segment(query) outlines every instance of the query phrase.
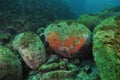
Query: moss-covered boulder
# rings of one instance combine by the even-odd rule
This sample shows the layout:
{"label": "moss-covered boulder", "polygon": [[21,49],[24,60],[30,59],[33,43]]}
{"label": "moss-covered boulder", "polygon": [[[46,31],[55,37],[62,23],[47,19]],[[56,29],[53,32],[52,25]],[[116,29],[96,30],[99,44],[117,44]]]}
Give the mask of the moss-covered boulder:
{"label": "moss-covered boulder", "polygon": [[23,59],[31,69],[35,69],[39,67],[39,65],[40,65],[46,61],[46,52],[45,47],[43,43],[40,39],[40,37],[35,34],[31,32],[24,32],[26,33],[22,33],[16,36],[13,41],[13,45],[14,49],[18,50],[18,51],[22,57]]}
{"label": "moss-covered boulder", "polygon": [[0,46],[0,80],[22,80],[22,66],[20,61],[16,55],[14,54],[16,53],[14,53],[8,49],[4,47]]}
{"label": "moss-covered boulder", "polygon": [[82,14],[78,20],[79,22],[85,25],[86,25],[92,32],[95,26],[96,28],[96,24],[97,25],[104,19],[96,15],[84,14],[83,16]]}
{"label": "moss-covered boulder", "polygon": [[93,52],[94,58],[100,73],[101,79],[102,80],[118,80],[120,77],[120,16],[114,16],[116,17],[112,17],[105,20],[95,28],[94,32],[93,43]]}
{"label": "moss-covered boulder", "polygon": [[[88,57],[88,56],[90,52],[88,48],[90,48],[90,46],[89,46],[91,42],[91,33],[84,25],[79,23],[80,22],[74,21],[57,21],[51,24],[45,29],[44,33],[46,41],[48,42],[50,47],[57,53],[65,57],[69,58],[78,57],[83,58]],[[87,52],[88,50],[88,54]],[[78,52],[78,56],[77,54]]]}

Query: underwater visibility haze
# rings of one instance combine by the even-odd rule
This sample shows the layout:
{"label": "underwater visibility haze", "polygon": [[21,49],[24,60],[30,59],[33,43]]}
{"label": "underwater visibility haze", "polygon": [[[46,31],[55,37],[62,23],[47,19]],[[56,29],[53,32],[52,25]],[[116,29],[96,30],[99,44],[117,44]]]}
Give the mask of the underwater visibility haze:
{"label": "underwater visibility haze", "polygon": [[118,0],[65,0],[68,4],[72,10],[73,11],[78,15],[90,13],[98,13],[102,10],[107,8],[108,9],[113,7],[118,6],[120,5],[120,1]]}
{"label": "underwater visibility haze", "polygon": [[120,76],[120,0],[0,0],[0,80],[119,80]]}

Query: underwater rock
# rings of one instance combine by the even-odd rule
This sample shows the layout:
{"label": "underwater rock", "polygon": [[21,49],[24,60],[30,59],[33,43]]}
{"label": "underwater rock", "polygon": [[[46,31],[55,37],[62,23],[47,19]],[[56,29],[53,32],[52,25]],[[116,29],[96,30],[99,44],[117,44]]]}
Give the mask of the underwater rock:
{"label": "underwater rock", "polygon": [[40,39],[40,37],[35,34],[31,32],[24,32],[26,33],[22,33],[16,36],[13,41],[13,45],[14,49],[16,49],[20,54],[23,59],[26,63],[31,69],[35,69],[39,67],[39,65],[40,65],[46,61],[46,53],[45,48],[43,43]]}
{"label": "underwater rock", "polygon": [[120,77],[120,15],[117,16],[113,17],[112,17],[105,20],[95,28],[94,32],[93,43],[93,51],[94,59],[98,68],[99,72],[100,72],[101,80],[118,80]]}
{"label": "underwater rock", "polygon": [[60,59],[57,55],[51,54],[49,58],[46,63],[49,64],[49,63],[58,62]]}
{"label": "underwater rock", "polygon": [[27,79],[24,80],[74,80],[73,76],[75,76],[72,74],[75,74],[71,71],[61,70],[57,70],[55,71],[51,71],[44,73],[42,73],[38,72],[40,73],[35,73],[28,76]]}
{"label": "underwater rock", "polygon": [[54,71],[48,72],[41,76],[43,77],[39,80],[72,80],[69,78],[72,78],[74,73],[71,71],[61,70],[58,70]]}
{"label": "underwater rock", "polygon": [[58,61],[57,63],[55,59],[54,63],[53,61],[49,63],[42,64],[39,68],[38,70],[32,70],[29,74],[26,80],[100,80],[99,78],[98,71],[94,62],[91,60],[82,61],[81,64],[77,64],[77,66],[73,63],[71,63],[75,61],[72,60],[68,62],[67,62],[63,59],[61,60],[60,58],[60,61],[56,60]]}
{"label": "underwater rock", "polygon": [[75,58],[73,57],[85,58],[89,56],[90,54],[89,55],[91,48],[90,50],[91,37],[92,33],[86,28],[87,27],[83,25],[76,21],[57,21],[51,24],[45,29],[44,33],[46,41],[50,44],[49,45],[56,53],[68,58]]}
{"label": "underwater rock", "polygon": [[41,65],[37,71],[37,74],[36,72],[32,72],[32,74],[30,73],[27,79],[28,80],[33,80],[37,78],[40,78],[36,80],[74,80],[75,75],[74,77],[75,73],[75,69],[77,69],[77,67],[76,66],[72,64],[68,64],[64,61],[63,60],[57,63],[53,62],[53,63],[46,64],[42,64],[42,67]]}
{"label": "underwater rock", "polygon": [[22,80],[22,65],[20,61],[16,55],[14,55],[16,54],[12,52],[8,49],[4,47],[0,46],[0,80]]}
{"label": "underwater rock", "polygon": [[58,69],[62,70],[67,68],[67,63],[65,61],[61,61],[57,63],[53,62],[55,63],[45,64],[43,64],[43,65],[39,67],[39,71],[43,72],[55,70],[57,69],[58,71]]}
{"label": "underwater rock", "polygon": [[[50,62],[47,62],[47,63],[43,64],[38,68],[38,71],[40,71],[40,72],[49,72],[49,71],[55,71],[55,70],[70,70],[76,72],[78,69],[76,65],[70,62],[68,62],[67,58],[66,60],[65,59],[59,59],[59,60],[54,59],[54,61],[53,60],[51,61],[51,59],[48,60]],[[51,61],[51,62],[50,61]]]}
{"label": "underwater rock", "polygon": [[85,25],[87,26],[85,27],[88,27],[92,32],[95,26],[96,28],[96,24],[97,26],[103,19],[100,17],[96,15],[84,14],[83,16],[82,14],[78,20],[79,22]]}

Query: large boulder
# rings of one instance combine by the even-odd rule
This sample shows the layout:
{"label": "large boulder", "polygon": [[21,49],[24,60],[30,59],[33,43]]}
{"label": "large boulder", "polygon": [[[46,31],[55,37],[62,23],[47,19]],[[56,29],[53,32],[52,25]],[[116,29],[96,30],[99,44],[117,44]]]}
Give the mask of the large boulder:
{"label": "large boulder", "polygon": [[120,16],[114,16],[116,17],[112,17],[105,20],[95,28],[94,32],[93,43],[93,51],[94,59],[97,65],[99,72],[100,72],[101,80],[118,80],[120,77]]}
{"label": "large boulder", "polygon": [[[91,41],[91,35],[92,33],[87,29],[85,25],[78,23],[80,22],[74,21],[57,21],[51,24],[45,29],[44,33],[46,41],[48,42],[50,47],[57,53],[65,57],[69,58],[78,57],[83,58],[88,57],[88,56],[90,52],[90,51],[88,51],[89,50]],[[87,50],[88,52],[87,54]]]}
{"label": "large boulder", "polygon": [[46,61],[46,52],[45,47],[43,43],[40,39],[40,37],[35,34],[31,32],[24,32],[26,33],[22,33],[16,36],[13,41],[13,45],[14,49],[16,49],[20,54],[23,59],[31,69],[35,69],[39,67],[39,65],[40,65]]}
{"label": "large boulder", "polygon": [[20,61],[16,55],[14,54],[16,53],[14,53],[8,49],[4,47],[0,46],[0,80],[22,80],[22,66]]}

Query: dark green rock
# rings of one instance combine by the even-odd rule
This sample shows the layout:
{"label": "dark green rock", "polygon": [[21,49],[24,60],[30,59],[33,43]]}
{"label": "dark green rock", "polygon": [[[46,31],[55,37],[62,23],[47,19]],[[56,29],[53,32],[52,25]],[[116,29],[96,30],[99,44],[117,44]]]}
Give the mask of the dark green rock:
{"label": "dark green rock", "polygon": [[16,55],[8,49],[4,47],[0,46],[0,80],[22,80],[22,67],[21,63]]}

